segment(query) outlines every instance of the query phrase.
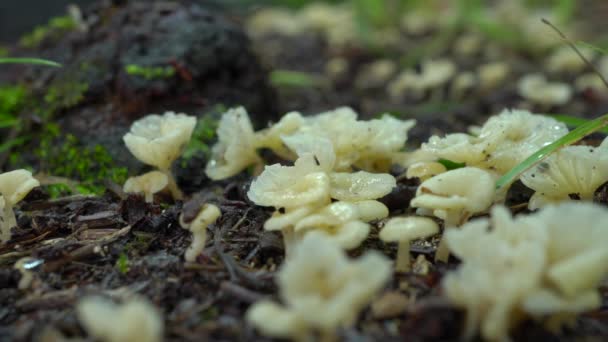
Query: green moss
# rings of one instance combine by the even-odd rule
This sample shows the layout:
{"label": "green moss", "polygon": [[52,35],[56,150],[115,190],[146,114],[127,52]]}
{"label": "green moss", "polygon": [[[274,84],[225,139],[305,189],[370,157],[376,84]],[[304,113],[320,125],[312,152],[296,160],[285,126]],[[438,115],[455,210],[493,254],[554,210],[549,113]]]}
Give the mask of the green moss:
{"label": "green moss", "polygon": [[182,155],[181,162],[181,166],[185,167],[191,158],[198,154],[202,154],[208,158],[211,152],[210,145],[216,138],[216,130],[218,126],[218,120],[206,115],[198,120],[190,142],[186,147]]}
{"label": "green moss", "polygon": [[121,253],[118,258],[115,265],[121,274],[126,274],[129,270],[129,261],[128,257],[125,253]]}
{"label": "green moss", "polygon": [[46,94],[44,97],[44,103],[46,108],[43,112],[45,118],[49,118],[53,114],[58,111],[64,109],[68,109],[75,106],[81,102],[84,98],[85,93],[89,90],[89,84],[82,82],[74,82],[61,80],[57,80],[52,83],[47,90]]}
{"label": "green moss", "polygon": [[126,73],[132,76],[136,76],[145,78],[146,80],[163,79],[170,78],[175,75],[175,70],[173,66],[144,66],[132,64],[128,64],[125,68]]}
{"label": "green moss", "polygon": [[26,95],[26,89],[22,86],[2,86],[0,89],[0,128],[12,127],[18,124],[19,121],[16,115],[23,105]]}
{"label": "green moss", "polygon": [[50,37],[55,38],[59,37],[65,33],[76,29],[78,25],[74,19],[70,16],[66,15],[67,16],[62,16],[51,18],[47,24],[45,25],[35,27],[33,31],[21,37],[20,41],[20,45],[27,48],[35,48],[44,40]]}
{"label": "green moss", "polygon": [[[76,180],[80,183],[74,187],[77,192],[83,194],[100,194],[105,191],[104,180],[110,180],[118,184],[122,184],[127,180],[128,170],[124,167],[117,167],[108,151],[99,144],[92,147],[83,146],[76,137],[70,134],[62,136],[58,126],[53,124],[47,124],[41,135],[39,146],[34,152],[35,157],[39,158],[41,171],[57,176]],[[60,191],[56,191],[56,195],[65,195],[65,188],[58,187]]]}

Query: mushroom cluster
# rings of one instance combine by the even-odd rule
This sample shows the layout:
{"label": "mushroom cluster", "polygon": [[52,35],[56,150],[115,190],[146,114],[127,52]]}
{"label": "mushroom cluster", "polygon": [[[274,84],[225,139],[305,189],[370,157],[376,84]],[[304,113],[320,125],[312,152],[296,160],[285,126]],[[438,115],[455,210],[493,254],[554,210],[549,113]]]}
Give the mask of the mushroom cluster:
{"label": "mushroom cluster", "polygon": [[278,285],[283,306],[266,299],[252,305],[246,315],[247,320],[266,335],[281,338],[289,338],[300,341],[311,340],[316,332],[321,335],[321,340],[335,340],[336,328],[353,326],[358,314],[371,300],[390,278],[390,264],[386,258],[374,252],[369,252],[352,262],[336,244],[320,234],[310,234],[298,245],[278,274]]}
{"label": "mushroom cluster", "polygon": [[492,117],[478,130],[477,135],[458,133],[449,134],[444,137],[432,136],[427,143],[422,144],[421,151],[427,153],[431,160],[441,158],[503,174],[522,161],[537,150],[553,142],[569,132],[566,125],[546,116],[538,115],[522,110],[505,110],[498,115]]}
{"label": "mushroom cluster", "polygon": [[255,133],[247,113],[243,108],[232,109],[223,115],[218,128],[219,142],[212,148],[212,157],[206,168],[207,175],[214,180],[225,179],[235,175],[253,165],[262,165],[256,150],[267,148],[278,156],[287,160],[295,161],[304,149],[309,149],[314,145],[321,147],[327,146],[327,142],[331,143],[333,154],[332,169],[336,171],[350,171],[354,168],[372,172],[387,172],[390,168],[393,158],[404,146],[407,139],[407,132],[414,124],[413,120],[402,121],[386,115],[379,119],[364,121],[357,120],[357,113],[347,106],[306,118],[296,112],[286,114],[278,123]]}
{"label": "mushroom cluster", "polygon": [[608,273],[608,251],[605,247],[608,242],[608,231],[604,224],[608,218],[608,210],[590,203],[567,202],[556,206],[548,206],[537,213],[513,218],[506,208],[498,206],[493,209],[491,219],[478,219],[464,225],[458,230],[449,230],[445,235],[449,248],[462,262],[458,269],[447,274],[442,283],[445,295],[454,304],[467,310],[465,337],[471,338],[479,331],[484,338],[490,340],[500,340],[508,338],[508,330],[520,320],[526,316],[544,320],[553,327],[566,323],[577,314],[601,306],[601,298],[597,290],[599,283]]}
{"label": "mushroom cluster", "polygon": [[327,139],[298,137],[294,139],[285,139],[287,146],[291,146],[299,156],[293,166],[269,165],[252,183],[247,194],[250,200],[258,205],[275,207],[276,211],[264,226],[266,230],[280,230],[283,234],[286,253],[289,254],[294,244],[310,231],[318,231],[332,238],[344,249],[351,249],[359,246],[368,235],[370,229],[367,222],[388,216],[388,209],[376,199],[390,193],[396,182],[394,177],[388,174],[377,174],[361,171],[354,173],[333,172],[337,160],[331,141]]}

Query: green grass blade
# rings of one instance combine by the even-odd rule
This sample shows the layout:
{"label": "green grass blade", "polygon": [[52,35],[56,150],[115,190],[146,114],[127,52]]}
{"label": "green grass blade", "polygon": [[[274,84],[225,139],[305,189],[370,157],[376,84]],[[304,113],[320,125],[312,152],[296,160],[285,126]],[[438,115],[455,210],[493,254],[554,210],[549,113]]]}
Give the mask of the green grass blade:
{"label": "green grass blade", "polygon": [[295,71],[287,70],[278,70],[271,71],[270,76],[270,83],[274,86],[279,87],[283,86],[300,87],[308,88],[318,86],[324,83],[323,79],[320,76],[304,72]]}
{"label": "green grass blade", "polygon": [[0,58],[0,64],[27,64],[47,66],[54,67],[61,67],[62,65],[56,62],[43,59],[35,58]]}
{"label": "green grass blade", "polygon": [[[550,116],[556,120],[561,122],[567,125],[568,126],[573,127],[575,128],[583,125],[589,122],[591,120],[571,116],[567,115],[557,114],[552,114],[548,116]],[[599,130],[597,131],[603,133],[608,134],[608,128],[604,128]]]}
{"label": "green grass blade", "polygon": [[513,168],[499,179],[496,184],[496,188],[499,189],[512,183],[524,172],[546,158],[552,153],[562,147],[573,144],[588,135],[600,130],[608,125],[608,114],[607,114],[585,123],[580,126],[556,141],[540,149],[525,160]]}

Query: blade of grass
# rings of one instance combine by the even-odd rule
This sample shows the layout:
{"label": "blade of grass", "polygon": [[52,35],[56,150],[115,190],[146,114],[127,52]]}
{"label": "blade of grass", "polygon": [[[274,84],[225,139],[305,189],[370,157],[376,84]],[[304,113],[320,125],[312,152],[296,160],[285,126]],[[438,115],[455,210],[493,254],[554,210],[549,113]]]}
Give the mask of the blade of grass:
{"label": "blade of grass", "polygon": [[0,58],[0,64],[27,64],[47,66],[54,67],[61,67],[62,65],[56,62],[37,58]]}
{"label": "blade of grass", "polygon": [[607,114],[585,123],[556,141],[542,148],[530,156],[521,163],[517,165],[499,179],[496,184],[496,188],[500,189],[514,182],[521,174],[549,156],[550,154],[563,147],[570,145],[595,132],[607,126],[608,124],[608,114]]}
{"label": "blade of grass", "polygon": [[[589,122],[591,120],[571,116],[567,115],[557,114],[550,114],[551,117],[567,125],[568,126],[575,128],[583,125]],[[604,128],[600,130],[597,131],[603,133],[608,134],[608,128]]]}
{"label": "blade of grass", "polygon": [[274,86],[281,87],[279,86],[284,86],[301,87],[308,88],[322,85],[324,82],[323,78],[317,75],[312,74],[304,72],[295,71],[287,70],[273,70],[270,75],[270,83]]}

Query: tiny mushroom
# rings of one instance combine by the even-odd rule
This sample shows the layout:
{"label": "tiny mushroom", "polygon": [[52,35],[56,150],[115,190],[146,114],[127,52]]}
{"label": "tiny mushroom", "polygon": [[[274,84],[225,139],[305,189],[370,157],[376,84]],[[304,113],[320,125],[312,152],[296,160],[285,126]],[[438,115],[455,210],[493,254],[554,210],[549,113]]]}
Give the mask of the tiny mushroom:
{"label": "tiny mushroom", "polygon": [[548,82],[543,74],[530,74],[521,78],[518,83],[518,91],[519,95],[537,105],[547,108],[566,104],[572,98],[573,90],[569,84],[557,82]]}
{"label": "tiny mushroom", "polygon": [[608,150],[604,147],[576,146],[566,146],[521,176],[522,183],[535,191],[529,201],[528,207],[532,210],[553,202],[557,202],[569,199],[591,201],[596,190],[608,180]]}
{"label": "tiny mushroom", "polygon": [[[435,216],[444,220],[445,229],[458,226],[465,222],[472,215],[483,212],[491,206],[495,195],[495,181],[492,174],[482,169],[471,167],[465,167],[445,172],[433,177],[422,183],[417,190],[416,196],[410,203],[411,207],[421,208],[420,212],[430,211]],[[443,237],[435,255],[436,260],[447,261],[449,253]]]}
{"label": "tiny mushroom", "polygon": [[111,301],[102,297],[93,296],[91,297],[86,297],[79,301],[76,307],[77,316],[83,327],[91,337],[98,341],[109,342],[123,342],[127,341],[138,342],[159,342],[163,340],[163,332],[164,328],[162,316],[158,310],[148,301],[138,297],[132,298],[126,302],[120,305],[115,304]]}
{"label": "tiny mushroom", "polygon": [[437,223],[430,218],[418,217],[399,217],[391,219],[385,224],[380,233],[380,239],[385,242],[398,242],[398,250],[395,268],[397,272],[406,272],[411,269],[410,260],[410,242],[416,239],[425,238],[439,233],[439,227]]}
{"label": "tiny mushroom", "polygon": [[195,218],[190,222],[185,222],[184,213],[181,214],[179,220],[180,226],[191,231],[193,235],[193,240],[190,246],[185,253],[185,260],[189,262],[194,262],[197,256],[201,253],[204,248],[206,240],[206,230],[209,225],[215,223],[217,219],[221,216],[221,212],[219,208],[212,204],[204,204]]}
{"label": "tiny mushroom", "polygon": [[158,171],[151,171],[140,176],[134,177],[130,177],[125,183],[123,187],[124,192],[129,193],[143,193],[146,202],[151,203],[154,201],[154,194],[159,192],[166,188],[169,183],[169,179],[165,173]]}
{"label": "tiny mushroom", "polygon": [[131,153],[139,160],[144,163],[155,167],[167,175],[169,182],[168,187],[172,195],[176,199],[180,199],[184,196],[179,189],[171,172],[171,164],[179,157],[190,140],[196,124],[196,118],[183,114],[176,114],[173,112],[168,112],[163,115],[152,114],[134,122],[131,127],[129,132],[122,138]]}
{"label": "tiny mushroom", "polygon": [[259,301],[250,307],[246,315],[247,321],[256,327],[265,335],[272,337],[290,338],[298,341],[314,340],[315,333],[319,333],[322,341],[336,340],[336,329],[352,326],[360,312],[382,288],[390,277],[390,263],[385,257],[375,252],[368,252],[356,260],[349,260],[346,254],[334,243],[321,234],[312,233],[307,235],[296,247],[292,256],[288,259],[278,274],[279,293],[284,305],[280,305],[267,299]]}
{"label": "tiny mushroom", "polygon": [[0,174],[0,204],[2,204],[3,209],[1,215],[2,222],[0,222],[0,242],[5,242],[9,240],[11,236],[10,230],[17,225],[17,223],[13,208],[20,201],[34,188],[40,185],[39,181],[35,179],[29,171],[21,169]]}

